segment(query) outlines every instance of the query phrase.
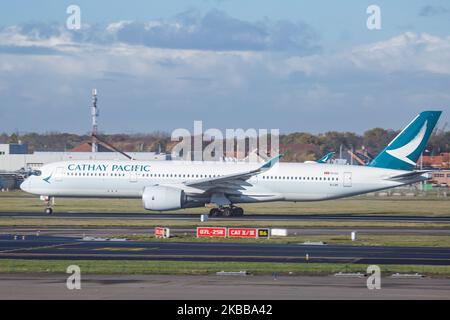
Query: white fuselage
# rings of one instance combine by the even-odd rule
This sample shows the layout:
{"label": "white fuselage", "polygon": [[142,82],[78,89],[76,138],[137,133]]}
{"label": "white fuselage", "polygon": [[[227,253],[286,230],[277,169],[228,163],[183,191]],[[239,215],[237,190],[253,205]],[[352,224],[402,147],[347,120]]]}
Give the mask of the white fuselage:
{"label": "white fuselage", "polygon": [[[186,186],[186,182],[228,175],[259,168],[260,163],[200,162],[168,161],[87,161],[75,160],[48,164],[42,167],[40,176],[31,176],[25,180],[21,186],[22,190],[35,194],[56,197],[140,198],[141,198],[145,187],[159,185],[183,189],[187,195],[201,198],[203,203],[210,203],[211,192],[204,193],[204,190]],[[215,189],[214,193],[224,193],[232,203],[244,203],[270,201],[311,201],[341,198],[399,186],[406,183],[388,180],[389,177],[408,172],[404,171],[361,166],[293,163],[277,163],[270,169],[253,176],[234,189]]]}

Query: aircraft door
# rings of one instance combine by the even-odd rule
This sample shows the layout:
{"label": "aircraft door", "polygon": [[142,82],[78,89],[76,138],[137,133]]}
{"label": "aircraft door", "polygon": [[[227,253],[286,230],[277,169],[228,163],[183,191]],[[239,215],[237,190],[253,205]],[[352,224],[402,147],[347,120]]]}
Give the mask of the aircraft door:
{"label": "aircraft door", "polygon": [[64,167],[58,167],[56,168],[55,177],[55,181],[59,181],[58,182],[62,181],[63,176],[64,172]]}
{"label": "aircraft door", "polygon": [[343,179],[343,186],[346,187],[352,187],[352,173],[350,172],[344,172]]}
{"label": "aircraft door", "polygon": [[130,174],[129,181],[132,182],[137,182],[137,174],[135,172],[131,172]]}

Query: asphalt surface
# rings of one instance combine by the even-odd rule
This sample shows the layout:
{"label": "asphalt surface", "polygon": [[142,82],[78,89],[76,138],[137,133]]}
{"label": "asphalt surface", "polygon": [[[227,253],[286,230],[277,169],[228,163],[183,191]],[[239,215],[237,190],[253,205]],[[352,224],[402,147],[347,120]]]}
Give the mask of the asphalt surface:
{"label": "asphalt surface", "polygon": [[310,263],[346,263],[369,264],[411,264],[434,265],[450,265],[450,248],[418,247],[402,247],[330,245],[276,244],[230,243],[158,242],[118,241],[105,240],[95,241],[91,240],[86,241],[79,238],[67,237],[38,236],[34,235],[26,236],[25,239],[9,234],[0,236],[0,259],[50,259],[123,260],[168,260],[191,261],[234,261],[257,262],[289,262],[306,263],[306,254],[308,254]]}
{"label": "asphalt surface", "polygon": [[[186,300],[235,300],[320,299],[443,299],[450,300],[450,279],[435,278],[402,279],[387,277],[381,277],[381,288],[377,290],[368,290],[366,284],[367,278],[342,278],[331,276],[316,277],[310,276],[281,276],[276,278],[268,276],[247,276],[243,277],[223,276],[132,275],[85,275],[81,269],[81,290],[68,290],[66,286],[67,274],[0,274],[0,299],[38,299],[43,300],[66,299],[85,299],[96,300],[129,299],[136,300],[143,299]],[[278,312],[275,308],[273,313],[276,317]]]}
{"label": "asphalt surface", "polygon": [[[211,221],[307,221],[378,221],[401,222],[419,222],[442,223],[450,223],[450,216],[425,216],[403,215],[393,215],[383,214],[365,215],[345,214],[303,214],[299,215],[289,214],[269,214],[246,214],[242,217],[230,217],[232,218],[218,217],[210,218]],[[22,213],[12,212],[0,212],[0,218],[18,218],[27,219],[52,217],[63,218],[101,219],[139,220],[200,220],[200,214],[183,214],[179,213],[171,214],[149,213],[91,213],[69,212],[60,213],[56,211],[53,215],[48,216],[41,212]]]}

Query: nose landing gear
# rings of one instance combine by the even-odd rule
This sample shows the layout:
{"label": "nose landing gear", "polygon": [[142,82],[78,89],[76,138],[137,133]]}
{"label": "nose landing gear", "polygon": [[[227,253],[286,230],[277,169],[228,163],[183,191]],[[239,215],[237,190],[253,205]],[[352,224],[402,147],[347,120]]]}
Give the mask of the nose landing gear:
{"label": "nose landing gear", "polygon": [[51,215],[53,212],[52,206],[54,205],[54,197],[44,196],[39,197],[45,202],[46,208],[44,209],[44,213],[48,215]]}
{"label": "nose landing gear", "polygon": [[244,211],[242,208],[233,206],[228,206],[230,207],[224,207],[214,208],[210,210],[209,216],[212,217],[218,217],[222,216],[227,217],[233,217],[242,216],[244,215]]}

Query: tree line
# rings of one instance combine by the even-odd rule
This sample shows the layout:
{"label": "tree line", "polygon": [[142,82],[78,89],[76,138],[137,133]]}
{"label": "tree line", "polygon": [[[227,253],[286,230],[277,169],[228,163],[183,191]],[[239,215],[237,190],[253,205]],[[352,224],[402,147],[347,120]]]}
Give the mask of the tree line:
{"label": "tree line", "polygon": [[[284,155],[284,161],[303,161],[316,159],[329,152],[342,150],[359,150],[363,147],[370,155],[376,155],[394,138],[398,131],[374,128],[359,134],[348,132],[341,132],[333,131],[317,134],[298,132],[280,135],[280,150]],[[90,134],[77,134],[54,132],[43,133],[9,134],[4,133],[0,134],[0,143],[27,143],[30,151],[68,151],[83,143],[90,141]],[[99,138],[126,152],[170,152],[175,144],[170,138],[170,134],[163,132],[154,132],[145,134],[99,134]],[[442,132],[437,131],[432,135],[426,148],[426,154],[435,155],[445,152],[450,152],[450,131]]]}

